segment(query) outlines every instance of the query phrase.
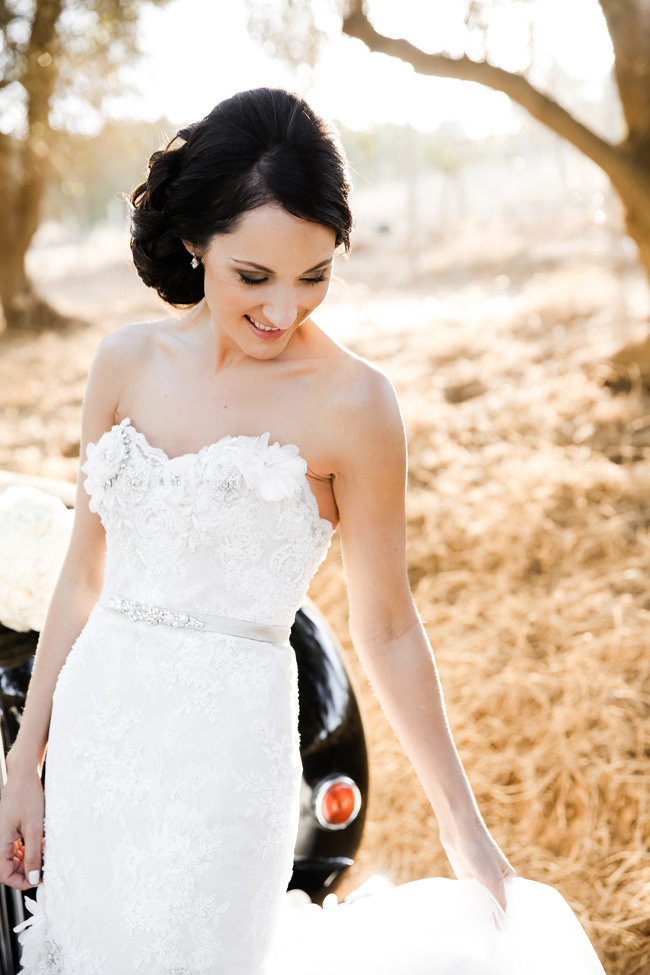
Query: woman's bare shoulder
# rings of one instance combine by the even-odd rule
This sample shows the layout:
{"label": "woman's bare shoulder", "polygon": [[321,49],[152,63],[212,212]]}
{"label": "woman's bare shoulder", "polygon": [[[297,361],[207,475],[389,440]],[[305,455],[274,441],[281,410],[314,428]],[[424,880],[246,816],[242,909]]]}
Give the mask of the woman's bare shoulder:
{"label": "woman's bare shoulder", "polygon": [[163,343],[170,331],[168,319],[127,324],[107,334],[100,342],[96,350],[101,350],[106,356],[112,356],[121,360],[124,366],[128,365],[130,361],[137,360],[143,355],[151,354],[152,345]]}
{"label": "woman's bare shoulder", "polygon": [[328,386],[327,397],[330,404],[343,414],[363,417],[381,407],[382,412],[394,410],[397,406],[397,397],[393,384],[385,370],[376,363],[346,347],[337,343],[337,351],[328,357],[327,368],[322,371],[323,381]]}
{"label": "woman's bare shoulder", "polygon": [[125,325],[105,335],[95,347],[90,364],[86,383],[85,400],[91,413],[95,411],[98,415],[95,425],[106,424],[109,413],[115,420],[123,392],[129,385],[132,375],[142,373],[146,364],[150,362],[152,349],[164,341],[165,320],[158,322],[145,322]]}
{"label": "woman's bare shoulder", "polygon": [[313,355],[324,364],[322,369],[323,381],[333,387],[332,392],[346,400],[364,395],[390,381],[379,365],[364,357],[343,344],[318,326],[314,326],[310,345]]}
{"label": "woman's bare shoulder", "polygon": [[327,405],[328,423],[321,426],[325,441],[321,451],[331,459],[332,469],[340,471],[354,455],[364,457],[401,447],[405,437],[402,413],[395,388],[387,372],[376,363],[336,342],[336,347],[323,359],[318,394],[318,403]]}

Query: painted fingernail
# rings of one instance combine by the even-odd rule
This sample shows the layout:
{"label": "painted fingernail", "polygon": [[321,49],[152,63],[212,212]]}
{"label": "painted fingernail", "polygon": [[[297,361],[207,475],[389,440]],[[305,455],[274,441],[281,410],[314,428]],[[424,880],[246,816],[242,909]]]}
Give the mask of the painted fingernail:
{"label": "painted fingernail", "polygon": [[34,885],[38,884],[39,880],[40,871],[37,869],[33,869],[35,870],[30,871],[28,877],[29,883]]}

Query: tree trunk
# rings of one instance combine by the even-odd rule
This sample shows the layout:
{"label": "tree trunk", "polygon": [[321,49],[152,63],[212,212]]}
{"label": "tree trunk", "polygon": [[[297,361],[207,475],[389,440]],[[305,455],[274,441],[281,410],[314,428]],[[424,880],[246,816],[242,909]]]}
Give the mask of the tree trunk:
{"label": "tree trunk", "polygon": [[9,241],[8,246],[0,247],[0,301],[6,328],[10,331],[22,331],[39,330],[65,324],[69,320],[59,313],[34,291],[25,269],[25,253],[26,249]]}
{"label": "tree trunk", "polygon": [[614,72],[628,133],[626,143],[629,150],[639,162],[644,158],[650,167],[650,4],[645,0],[599,0],[607,24],[614,50]]}
{"label": "tree trunk", "polygon": [[46,175],[45,165],[32,151],[29,143],[16,143],[5,136],[0,139],[0,183],[5,191],[0,196],[0,220],[3,230],[0,240],[0,302],[6,328],[12,331],[44,328],[62,324],[66,320],[37,295],[27,275],[25,264],[26,254],[39,222]]}
{"label": "tree trunk", "polygon": [[639,250],[640,259],[650,283],[650,186],[642,187],[637,184],[634,188],[632,193],[628,193],[627,188],[620,185],[617,188],[625,209],[625,216],[627,233],[635,242]]}
{"label": "tree trunk", "polygon": [[[623,204],[627,232],[637,245],[641,262],[650,281],[650,159],[635,167],[628,178],[623,171],[612,178],[612,182]],[[599,366],[599,372],[606,385],[617,391],[628,392],[633,386],[650,391],[650,334],[641,341],[628,344],[617,350],[605,364],[605,371]],[[645,156],[647,149],[640,145],[636,153]]]}
{"label": "tree trunk", "polygon": [[28,248],[40,222],[43,197],[49,168],[47,134],[49,127],[49,106],[56,80],[55,61],[48,52],[56,38],[57,25],[62,12],[63,0],[37,0],[20,80],[27,95],[27,136],[20,141],[0,132],[0,228],[0,301],[7,330],[37,329],[61,324],[68,321],[36,294],[26,274],[25,259]]}
{"label": "tree trunk", "polygon": [[619,164],[605,170],[623,205],[627,235],[637,244],[640,260],[650,284],[650,164],[642,159],[638,161],[621,149]]}

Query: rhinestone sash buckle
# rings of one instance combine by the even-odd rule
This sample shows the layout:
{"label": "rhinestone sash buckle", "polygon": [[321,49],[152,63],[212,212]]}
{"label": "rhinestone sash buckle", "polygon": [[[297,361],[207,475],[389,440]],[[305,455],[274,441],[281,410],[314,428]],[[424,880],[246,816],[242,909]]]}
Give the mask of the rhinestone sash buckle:
{"label": "rhinestone sash buckle", "polygon": [[240,619],[221,616],[214,614],[187,613],[137,601],[113,594],[103,593],[97,602],[106,608],[120,612],[132,619],[152,625],[165,625],[171,627],[223,633],[271,643],[289,643],[290,627],[262,624]]}

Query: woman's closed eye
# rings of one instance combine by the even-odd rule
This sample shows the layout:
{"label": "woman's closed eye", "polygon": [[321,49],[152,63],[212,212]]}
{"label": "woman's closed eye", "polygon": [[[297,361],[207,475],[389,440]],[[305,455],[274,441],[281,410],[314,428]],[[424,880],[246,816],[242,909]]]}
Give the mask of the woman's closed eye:
{"label": "woman's closed eye", "polygon": [[[264,283],[268,280],[266,277],[258,278],[250,278],[239,272],[238,272],[241,282],[250,285],[259,285]],[[327,279],[327,275],[322,275],[315,278],[309,278],[301,279],[303,284],[314,284],[322,282]]]}

